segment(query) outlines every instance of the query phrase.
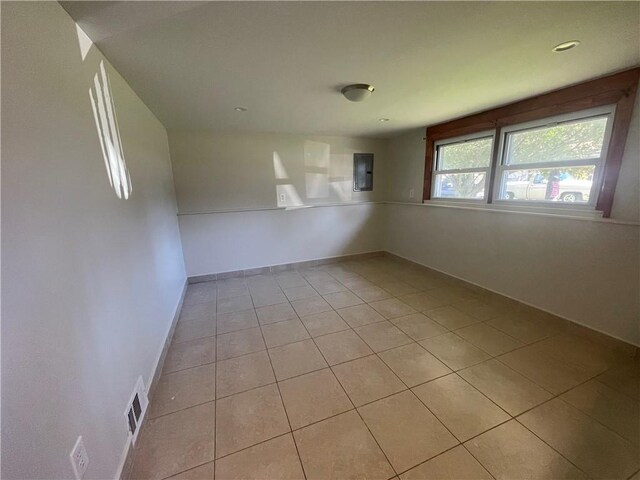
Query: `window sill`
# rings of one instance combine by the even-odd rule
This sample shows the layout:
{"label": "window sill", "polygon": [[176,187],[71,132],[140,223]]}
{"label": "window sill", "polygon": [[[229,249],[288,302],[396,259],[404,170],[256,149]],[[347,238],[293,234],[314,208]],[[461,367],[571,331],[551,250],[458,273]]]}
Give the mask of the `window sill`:
{"label": "window sill", "polygon": [[495,204],[477,203],[466,201],[452,201],[428,200],[423,203],[415,202],[383,202],[390,204],[406,205],[431,208],[444,208],[481,211],[495,213],[540,216],[554,218],[585,221],[590,221],[602,223],[637,226],[640,226],[640,222],[618,220],[602,217],[602,212],[598,211],[583,209],[551,208],[547,207]]}

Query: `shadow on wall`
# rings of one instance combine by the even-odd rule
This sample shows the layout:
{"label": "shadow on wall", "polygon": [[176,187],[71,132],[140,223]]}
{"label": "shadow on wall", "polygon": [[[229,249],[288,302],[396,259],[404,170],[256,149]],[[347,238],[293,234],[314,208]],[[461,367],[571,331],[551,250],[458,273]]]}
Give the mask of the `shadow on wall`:
{"label": "shadow on wall", "polygon": [[[331,148],[328,143],[306,140],[304,144],[304,174],[305,198],[315,203],[325,203],[332,199],[344,202],[351,202],[353,198],[352,157],[353,153],[341,154],[331,154]],[[295,186],[291,180],[279,153],[274,150],[273,155],[273,165],[276,184],[277,206],[289,209],[312,206],[305,204]]]}

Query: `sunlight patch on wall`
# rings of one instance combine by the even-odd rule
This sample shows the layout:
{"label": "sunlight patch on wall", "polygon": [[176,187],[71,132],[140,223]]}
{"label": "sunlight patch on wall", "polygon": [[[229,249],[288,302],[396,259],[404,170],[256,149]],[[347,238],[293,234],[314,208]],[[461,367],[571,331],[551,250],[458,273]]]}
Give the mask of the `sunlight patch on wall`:
{"label": "sunlight patch on wall", "polygon": [[103,62],[101,60],[99,70],[94,77],[94,86],[89,89],[89,93],[100,144],[110,184],[118,198],[128,199],[132,191],[131,179],[125,161],[111,90],[110,82]]}
{"label": "sunlight patch on wall", "polygon": [[[290,183],[276,184],[277,207],[296,208],[300,208],[305,206],[294,185]],[[273,159],[274,175],[277,181],[288,181],[289,177],[278,152],[274,150],[273,155]]]}
{"label": "sunlight patch on wall", "polygon": [[81,28],[77,23],[76,26],[76,30],[82,61],[84,61],[90,49],[93,45],[93,42]]}

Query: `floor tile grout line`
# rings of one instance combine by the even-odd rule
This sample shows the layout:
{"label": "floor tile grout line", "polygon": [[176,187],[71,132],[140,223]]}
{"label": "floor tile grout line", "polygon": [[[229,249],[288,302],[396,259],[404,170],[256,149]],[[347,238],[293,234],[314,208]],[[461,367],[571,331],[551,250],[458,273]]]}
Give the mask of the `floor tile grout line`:
{"label": "floor tile grout line", "polygon": [[[515,417],[514,420],[520,425],[546,445],[553,451],[557,453],[560,457],[565,459],[569,463],[582,473],[588,478],[592,478],[592,476],[588,474],[583,469],[579,467],[562,453],[555,448],[551,445],[544,439],[537,434],[525,425]],[[541,404],[537,406],[544,405]]]}
{"label": "floor tile grout line", "polygon": [[[382,452],[392,471],[397,475],[397,473],[386,454],[379,444],[377,440],[360,414],[357,409],[351,398],[344,388],[344,386],[333,370],[331,366],[329,366],[329,370],[338,384],[342,388],[343,392],[353,407],[359,417],[369,432],[369,433],[376,443],[381,452]],[[323,357],[328,366],[330,364],[325,357],[324,354],[318,346],[312,336],[311,338],[313,342],[317,349]],[[323,419],[319,421],[324,421],[328,419]],[[341,413],[347,413],[346,411]]]}
{"label": "floor tile grout line", "polygon": [[[296,451],[297,457],[303,473],[305,480],[307,479],[307,475],[301,458],[297,443],[293,434],[293,430],[291,424],[289,416],[281,391],[280,387],[270,354],[267,348],[267,354],[274,378],[276,381],[276,385],[280,399],[281,404],[285,414],[289,428],[289,432],[291,435]],[[264,332],[262,331],[262,327],[260,327],[264,342],[266,346],[266,340],[264,337]]]}

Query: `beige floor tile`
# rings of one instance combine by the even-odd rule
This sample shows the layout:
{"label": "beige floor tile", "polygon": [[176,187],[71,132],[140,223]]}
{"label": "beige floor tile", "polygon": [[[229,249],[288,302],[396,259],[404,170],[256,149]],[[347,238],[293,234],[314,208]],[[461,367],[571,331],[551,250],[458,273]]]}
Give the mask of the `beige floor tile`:
{"label": "beige floor tile", "polygon": [[376,352],[385,350],[410,343],[412,343],[412,339],[391,323],[387,321],[377,323],[355,328],[356,333],[368,344],[370,348]]}
{"label": "beige floor tile", "polygon": [[415,309],[419,311],[424,311],[429,310],[443,306],[449,303],[447,300],[437,298],[429,294],[429,292],[420,292],[402,296],[400,299],[411,306]]}
{"label": "beige floor tile", "polygon": [[499,362],[495,360],[489,360],[480,364],[458,371],[460,375],[511,415],[515,416],[549,399],[552,395],[518,373]]}
{"label": "beige floor tile", "polygon": [[217,294],[217,287],[216,282],[201,282],[203,283],[190,284],[187,289],[184,300],[184,305],[192,305],[213,302],[215,303]]}
{"label": "beige floor tile", "polygon": [[294,480],[304,480],[304,475],[298,454],[291,434],[286,434],[217,460],[215,468],[215,478],[219,480],[264,480],[271,479]]}
{"label": "beige floor tile", "polygon": [[174,413],[146,421],[137,442],[135,459],[130,478],[135,479],[161,479],[214,460],[214,442],[215,410],[214,401]]}
{"label": "beige floor tile", "polygon": [[314,282],[312,284],[313,288],[322,295],[324,295],[343,291],[347,291],[347,288],[340,283],[334,280],[324,280],[326,281]]}
{"label": "beige floor tile", "polygon": [[510,352],[498,357],[499,361],[505,364],[554,394],[559,394],[587,380],[592,377],[592,373],[588,370],[578,365],[563,361],[549,355],[541,351],[536,345],[526,347]]}
{"label": "beige floor tile", "polygon": [[216,304],[215,299],[209,303],[201,303],[190,305],[185,304],[182,308],[179,319],[180,322],[184,322],[194,320],[211,319],[215,317],[216,313]]}
{"label": "beige floor tile", "polygon": [[223,334],[258,326],[258,323],[255,311],[254,309],[242,311],[219,314],[217,317],[217,334]]}
{"label": "beige floor tile", "polygon": [[430,318],[436,321],[436,322],[450,330],[454,330],[480,322],[479,320],[466,314],[452,306],[445,306],[425,311],[425,314]]}
{"label": "beige floor tile", "polygon": [[210,319],[204,319],[185,322],[179,322],[175,329],[172,340],[173,344],[175,344],[206,337],[214,336],[216,333],[216,321],[214,317]]}
{"label": "beige floor tile", "polygon": [[261,325],[265,325],[281,321],[294,319],[298,317],[289,302],[274,305],[264,306],[256,309],[258,320]]}
{"label": "beige floor tile", "polygon": [[315,338],[316,343],[329,365],[333,365],[369,355],[374,353],[361,338],[352,330],[343,331],[322,336]]}
{"label": "beige floor tile", "polygon": [[167,353],[162,370],[163,374],[169,373],[184,369],[215,362],[216,358],[216,341],[215,337],[206,337],[181,343],[171,345]]}
{"label": "beige floor tile", "polygon": [[356,407],[406,389],[405,385],[394,374],[377,356],[369,356],[331,367],[334,373]]}
{"label": "beige floor tile", "polygon": [[604,424],[627,440],[640,446],[640,403],[598,381],[592,380],[569,391],[561,396],[563,400]]}
{"label": "beige floor tile", "polygon": [[217,336],[217,357],[218,361],[260,351],[266,349],[261,330],[259,327],[237,331]]}
{"label": "beige floor tile", "polygon": [[448,330],[423,314],[419,313],[415,313],[410,315],[396,318],[391,320],[394,324],[412,338],[417,341],[443,334],[448,332]]}
{"label": "beige floor tile", "polygon": [[385,318],[368,305],[364,304],[337,310],[337,312],[350,326],[354,328],[378,322],[385,320]]}
{"label": "beige floor tile", "polygon": [[480,320],[485,321],[495,317],[499,314],[498,310],[491,306],[475,299],[465,300],[452,304],[455,308],[467,314]]}
{"label": "beige floor tile", "polygon": [[382,300],[394,297],[393,295],[380,287],[371,287],[363,289],[357,289],[353,292],[360,298],[366,302],[370,302]]}
{"label": "beige floor tile", "polygon": [[376,286],[376,285],[369,281],[359,276],[355,277],[352,277],[341,280],[340,281],[343,285],[352,290],[363,289],[370,288]]}
{"label": "beige floor tile", "polygon": [[392,299],[388,299],[371,303],[370,306],[384,317],[390,319],[405,316],[416,312],[415,309],[399,299],[394,298]]}
{"label": "beige floor tile", "polygon": [[414,388],[414,392],[460,441],[464,441],[510,419],[509,415],[456,374],[450,374]]}
{"label": "beige floor tile", "polygon": [[459,443],[436,418],[409,390],[369,404],[358,409],[362,417],[397,473],[407,470]]}
{"label": "beige floor tile", "polygon": [[493,480],[493,478],[471,454],[462,446],[458,446],[408,471],[400,476],[401,480]]}
{"label": "beige floor tile", "polygon": [[331,306],[321,297],[316,297],[312,298],[309,298],[292,301],[291,303],[296,312],[300,316],[305,316],[332,310]]}
{"label": "beige floor tile", "polygon": [[468,441],[465,445],[476,459],[498,480],[529,479],[586,479],[587,477],[569,462],[537,437],[517,422],[513,420]]}
{"label": "beige floor tile", "polygon": [[507,314],[491,319],[486,323],[525,343],[532,343],[554,335],[559,332],[557,328],[551,328],[541,323],[520,318],[516,315]]}
{"label": "beige floor tile", "polygon": [[363,300],[354,294],[348,291],[332,293],[322,296],[334,309],[346,308],[352,306],[358,305],[364,303]]}
{"label": "beige floor tile", "polygon": [[587,369],[595,375],[603,372],[622,359],[612,350],[579,336],[563,334],[557,336],[551,337],[536,344],[538,348],[546,353],[563,361],[567,361],[583,367]]}
{"label": "beige floor tile", "polygon": [[377,285],[392,295],[400,296],[412,293],[417,293],[419,290],[406,283],[401,281],[393,281],[389,282],[383,282]]}
{"label": "beige floor tile", "polygon": [[311,336],[315,337],[344,330],[349,329],[349,325],[334,311],[329,311],[302,317],[301,320],[304,325]]}
{"label": "beige floor tile", "polygon": [[292,428],[296,429],[352,409],[353,405],[330,369],[324,369],[284,381],[279,384],[282,397]]}
{"label": "beige floor tile", "polygon": [[279,285],[283,290],[289,288],[300,286],[303,286],[308,284],[300,274],[296,272],[284,272],[276,275],[276,280]]}
{"label": "beige floor tile", "polygon": [[265,293],[252,293],[251,296],[253,304],[255,308],[274,305],[283,303],[287,301],[287,298],[281,290],[277,292]]}
{"label": "beige floor tile", "polygon": [[494,356],[499,355],[523,346],[523,343],[492,327],[484,323],[480,323],[457,330],[455,333],[464,339],[490,354]]}
{"label": "beige floor tile", "polygon": [[299,319],[295,319],[262,326],[262,330],[267,347],[271,348],[295,342],[309,338],[307,331]]}
{"label": "beige floor tile", "polygon": [[250,295],[244,295],[240,296],[227,298],[218,298],[217,303],[217,314],[248,310],[253,308],[254,306]]}
{"label": "beige floor tile", "polygon": [[422,347],[415,343],[388,350],[379,354],[382,359],[401,380],[410,387],[420,384],[441,376],[451,373],[450,369]]}
{"label": "beige floor tile", "polygon": [[471,344],[453,333],[449,333],[424,340],[419,343],[449,367],[454,370],[458,370],[470,366],[477,364],[490,358],[490,355]]}
{"label": "beige floor tile", "polygon": [[298,300],[307,298],[320,297],[319,293],[313,288],[309,285],[305,283],[304,285],[297,286],[284,289],[285,294],[290,301]]}
{"label": "beige floor tile", "polygon": [[385,480],[393,476],[394,472],[373,437],[356,412],[352,411],[328,419],[296,431],[294,435],[305,471],[308,480],[325,480],[360,479]]}
{"label": "beige floor tile", "polygon": [[601,424],[560,399],[556,398],[526,413],[518,418],[521,423],[591,477],[607,479],[614,478],[627,478],[640,468],[640,448],[625,440]]}
{"label": "beige floor tile", "polygon": [[216,374],[216,392],[218,398],[223,397],[264,385],[275,382],[275,379],[269,358],[266,351],[263,351],[222,361],[217,363]]}
{"label": "beige floor tile", "polygon": [[327,367],[327,363],[313,341],[309,339],[299,342],[293,343],[278,347],[269,350],[269,353],[276,377],[278,381],[309,372]]}
{"label": "beige floor tile", "polygon": [[598,381],[607,385],[610,387],[635,399],[640,401],[640,355],[637,360],[617,365],[606,371],[597,377]]}
{"label": "beige floor tile", "polygon": [[215,400],[215,364],[209,364],[164,375],[160,378],[149,407],[149,417],[151,418]]}
{"label": "beige floor tile", "polygon": [[216,401],[216,459],[221,457],[288,432],[290,429],[278,389],[276,385],[268,385]]}
{"label": "beige floor tile", "polygon": [[210,462],[203,465],[187,470],[176,475],[170,477],[166,480],[214,480],[214,469],[215,462]]}

